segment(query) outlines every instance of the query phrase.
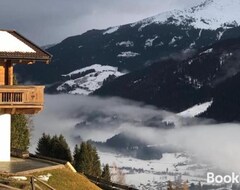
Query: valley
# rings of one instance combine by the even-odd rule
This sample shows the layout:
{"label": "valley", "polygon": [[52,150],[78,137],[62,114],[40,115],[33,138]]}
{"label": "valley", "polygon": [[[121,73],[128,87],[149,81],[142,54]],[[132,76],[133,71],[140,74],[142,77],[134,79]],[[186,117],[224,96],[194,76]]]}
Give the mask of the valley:
{"label": "valley", "polygon": [[227,189],[240,189],[230,184],[208,184],[206,180],[206,172],[215,172],[219,174],[228,174],[239,170],[240,99],[240,16],[239,12],[240,6],[239,0],[204,0],[189,8],[162,12],[157,15],[131,23],[113,26],[103,29],[93,29],[78,35],[68,37],[60,42],[52,45],[44,46],[47,52],[53,55],[51,65],[33,64],[26,66],[20,64],[15,67],[17,81],[23,84],[28,83],[45,84],[45,110],[33,119],[34,128],[32,135],[30,151],[35,152],[39,136],[46,132],[52,135],[64,134],[72,150],[76,144],[87,141],[96,146],[100,157],[101,163],[110,165],[113,181],[121,183],[120,178],[126,184],[144,190],[167,189],[169,181],[187,185],[190,190]]}

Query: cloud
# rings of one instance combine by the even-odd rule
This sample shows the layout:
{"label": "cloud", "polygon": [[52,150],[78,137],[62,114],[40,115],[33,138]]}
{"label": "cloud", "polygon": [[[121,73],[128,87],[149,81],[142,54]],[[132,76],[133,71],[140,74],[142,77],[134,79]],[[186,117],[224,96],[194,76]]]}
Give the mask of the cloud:
{"label": "cloud", "polygon": [[[240,128],[240,124],[219,124],[217,125],[201,125],[189,127],[183,127],[169,130],[165,131],[157,129],[142,127],[138,128],[134,127],[128,127],[125,129],[127,134],[130,136],[139,138],[150,144],[162,144],[174,146],[189,153],[194,156],[197,160],[201,162],[205,162],[217,168],[222,171],[227,172],[239,172],[240,164],[239,162],[240,156],[239,148],[240,144],[239,138]],[[143,131],[136,134],[136,130]]]}
{"label": "cloud", "polygon": [[153,0],[149,1],[145,0],[123,0],[119,1],[115,0],[71,0],[67,1],[63,0],[53,0],[49,1],[45,0],[40,1],[22,0],[21,1],[15,0],[9,0],[7,1],[2,1],[0,9],[0,20],[1,28],[6,29],[15,29],[23,34],[33,41],[40,45],[45,45],[51,43],[55,43],[59,42],[68,36],[80,34],[90,29],[96,28],[99,29],[103,29],[111,26],[124,24],[136,21],[159,13],[165,11],[175,9],[180,9],[194,5],[200,1],[196,0],[171,0],[167,1],[161,0]]}
{"label": "cloud", "polygon": [[[33,135],[31,141],[31,147],[30,151],[34,152],[38,140],[43,132],[53,135],[56,134],[63,134],[72,148],[79,142],[79,135],[85,140],[91,139],[103,141],[123,131],[131,137],[140,139],[148,144],[168,145],[187,152],[201,162],[205,162],[225,171],[237,171],[240,167],[240,154],[239,150],[240,144],[239,138],[240,130],[240,124],[211,124],[210,120],[188,119],[183,119],[172,113],[160,110],[154,107],[131,101],[115,98],[110,98],[106,99],[97,97],[92,97],[68,95],[46,95],[45,110],[33,118],[34,126]],[[160,127],[163,120],[175,122],[176,128],[165,130]],[[80,125],[75,125],[80,123]]]}
{"label": "cloud", "polygon": [[121,132],[125,126],[146,126],[158,128],[161,127],[166,127],[166,123],[163,123],[164,118],[168,122],[174,122],[177,126],[186,125],[189,123],[198,123],[197,119],[188,120],[178,117],[171,113],[158,109],[154,107],[131,101],[117,98],[104,98],[84,96],[68,95],[46,95],[45,98],[46,99],[44,111],[37,115],[33,119],[35,127],[33,133],[32,144],[33,150],[36,145],[38,140],[44,132],[52,135],[59,134],[63,134],[68,138],[70,143],[73,145],[79,141],[73,141],[73,139],[78,139],[79,136],[85,140],[93,139],[97,141],[104,141]]}
{"label": "cloud", "polygon": [[143,104],[116,98],[112,98],[104,99],[96,97],[79,96],[71,95],[46,95],[45,100],[46,98],[45,110],[33,118],[35,127],[34,129],[32,142],[35,146],[42,133],[46,132],[52,135],[61,133],[68,137],[69,141],[79,136],[86,140],[92,139],[100,141],[104,141],[118,133],[121,129],[122,125],[126,124],[138,125],[154,117],[166,117],[170,113],[163,111],[161,111],[149,106],[144,106]]}

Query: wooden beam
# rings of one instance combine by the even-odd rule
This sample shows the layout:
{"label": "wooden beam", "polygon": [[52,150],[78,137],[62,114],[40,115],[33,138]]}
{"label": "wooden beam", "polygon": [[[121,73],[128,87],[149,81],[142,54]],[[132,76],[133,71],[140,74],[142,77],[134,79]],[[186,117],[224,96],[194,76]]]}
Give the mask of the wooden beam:
{"label": "wooden beam", "polygon": [[0,62],[5,63],[9,61],[9,60],[14,64],[34,64],[38,61],[42,61],[47,64],[51,62],[48,60],[40,60],[26,59],[0,59]]}
{"label": "wooden beam", "polygon": [[12,108],[11,113],[12,114],[14,114],[16,112],[16,108]]}
{"label": "wooden beam", "polygon": [[7,108],[3,109],[0,109],[0,113],[3,114],[36,114],[40,112],[41,110],[42,112],[42,108],[37,108],[33,109],[32,107],[32,109],[26,108]]}

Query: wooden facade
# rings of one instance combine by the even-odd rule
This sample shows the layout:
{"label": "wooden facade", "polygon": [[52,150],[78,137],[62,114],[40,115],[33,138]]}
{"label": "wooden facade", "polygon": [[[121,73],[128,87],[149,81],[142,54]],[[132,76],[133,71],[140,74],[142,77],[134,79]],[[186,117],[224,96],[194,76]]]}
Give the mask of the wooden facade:
{"label": "wooden facade", "polygon": [[19,114],[33,114],[37,113],[43,109],[44,99],[44,86],[29,86],[7,85],[3,85],[5,86],[0,86],[0,113]]}
{"label": "wooden facade", "polygon": [[[9,33],[16,41],[16,39],[28,47],[31,48],[32,52],[17,51],[15,52],[0,51],[0,114],[35,114],[42,110],[44,102],[44,86],[25,86],[13,85],[14,76],[13,67],[14,64],[33,64],[39,61],[44,62],[48,64],[51,58],[51,55],[44,51],[34,44],[22,36],[18,33],[14,31],[3,31]],[[0,41],[1,44],[1,38]]]}

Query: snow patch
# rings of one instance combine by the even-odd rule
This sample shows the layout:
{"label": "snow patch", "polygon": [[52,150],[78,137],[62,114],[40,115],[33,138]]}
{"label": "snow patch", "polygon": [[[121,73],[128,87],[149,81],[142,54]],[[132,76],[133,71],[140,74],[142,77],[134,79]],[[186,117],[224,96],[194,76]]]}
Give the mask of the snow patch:
{"label": "snow patch", "polygon": [[207,50],[202,53],[211,53],[213,50],[213,48],[211,48]]}
{"label": "snow patch", "polygon": [[147,39],[145,42],[145,48],[150,47],[152,47],[153,43],[153,41],[157,39],[158,37],[159,36],[155,36],[155,37],[151,39]]}
{"label": "snow patch", "polygon": [[38,176],[38,180],[39,179],[43,181],[48,182],[50,177],[53,175],[49,173],[46,175],[42,175]]}
{"label": "snow patch", "polygon": [[225,31],[220,31],[219,33],[218,31],[217,38],[219,41],[222,37]]}
{"label": "snow patch", "polygon": [[175,35],[169,43],[169,45],[173,45],[176,41],[180,40],[184,37],[180,36],[178,37],[176,36]]}
{"label": "snow patch", "polygon": [[121,52],[121,53],[116,56],[118,57],[122,57],[129,58],[138,56],[141,54],[134,52],[129,51],[125,52]]}
{"label": "snow patch", "polygon": [[212,105],[213,101],[208,101],[210,102],[204,102],[206,103],[196,105],[184,111],[177,114],[178,115],[184,117],[194,117],[200,115],[202,113],[203,113]]}
{"label": "snow patch", "polygon": [[190,65],[194,62],[193,61],[192,59],[188,61],[189,66]]}
{"label": "snow patch", "polygon": [[74,94],[87,95],[100,88],[103,84],[103,82],[111,76],[116,78],[126,73],[120,73],[116,67],[108,66],[104,66],[97,64],[95,64],[78,70],[76,70],[68,74],[62,75],[62,76],[70,79],[64,82],[64,83],[57,87],[57,91],[61,92],[65,92],[70,94]]}
{"label": "snow patch", "polygon": [[116,27],[112,27],[103,32],[103,35],[110,34],[115,32],[121,27],[119,26],[114,26]]}
{"label": "snow patch", "polygon": [[205,50],[205,51],[200,53],[199,55],[207,54],[212,52],[213,50],[213,48],[212,48]]}
{"label": "snow patch", "polygon": [[[184,79],[187,83],[192,85],[192,87],[195,87],[193,88],[198,89],[202,87],[203,86],[201,82],[197,81],[199,80],[195,78],[190,77],[192,76],[185,75],[184,78]],[[190,66],[193,62],[193,60],[190,60],[188,63]]]}
{"label": "snow patch", "polygon": [[14,176],[9,178],[19,181],[27,181],[28,180],[26,176]]}
{"label": "snow patch", "polygon": [[202,34],[202,30],[203,32],[202,28],[199,32],[199,35],[197,39],[195,40],[199,40]]}
{"label": "snow patch", "polygon": [[163,41],[162,43],[161,41],[160,43],[156,45],[156,47],[160,47],[164,45]]}
{"label": "snow patch", "polygon": [[220,56],[219,60],[220,62],[220,66],[222,66],[226,60],[232,56],[233,55],[230,51],[230,53],[226,53]]}
{"label": "snow patch", "polygon": [[134,46],[134,42],[130,41],[124,41],[116,43],[117,46],[122,46],[129,47],[133,47]]}
{"label": "snow patch", "polygon": [[190,49],[194,47],[196,44],[195,40],[194,42],[192,42],[189,46]]}

